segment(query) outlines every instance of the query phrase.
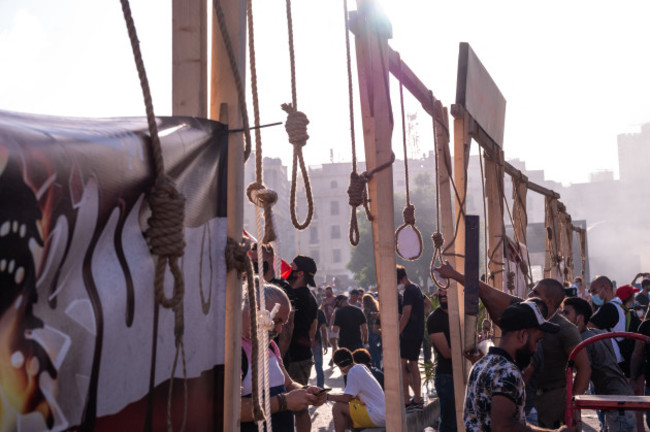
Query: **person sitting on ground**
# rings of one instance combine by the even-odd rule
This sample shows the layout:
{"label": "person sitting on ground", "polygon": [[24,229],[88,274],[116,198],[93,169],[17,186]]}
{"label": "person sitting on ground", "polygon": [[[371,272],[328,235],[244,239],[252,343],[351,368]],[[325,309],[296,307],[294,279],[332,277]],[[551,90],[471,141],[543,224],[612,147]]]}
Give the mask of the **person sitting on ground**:
{"label": "person sitting on ground", "polygon": [[372,365],[372,357],[368,350],[360,348],[353,351],[353,359],[356,364],[362,364],[366,365],[380,385],[384,390],[384,374],[381,370],[377,368]]}
{"label": "person sitting on ground", "polygon": [[[544,431],[549,430],[526,424],[524,413],[525,387],[521,371],[527,366],[543,335],[560,332],[560,326],[545,320],[537,304],[531,300],[513,304],[505,309],[501,315],[498,324],[503,331],[498,347],[491,347],[487,355],[472,366],[466,390],[464,409],[464,422],[467,431]],[[575,431],[574,427],[561,426],[557,431]]]}
{"label": "person sitting on ground", "polygon": [[[593,384],[595,395],[611,395],[630,396],[634,394],[623,372],[617,363],[611,339],[604,339],[590,344],[586,346],[592,369],[591,380]],[[599,334],[606,333],[602,330],[587,329],[586,324],[592,316],[592,311],[590,303],[580,297],[566,298],[563,303],[562,314],[571,322],[577,326],[583,340]],[[604,411],[607,430],[612,431],[636,431],[636,417],[633,411],[611,411]]]}
{"label": "person sitting on ground", "polygon": [[376,428],[385,426],[385,395],[380,385],[366,366],[354,363],[352,352],[345,348],[339,348],[333,355],[334,363],[347,378],[347,383],[343,394],[327,394],[326,399],[335,403],[332,408],[332,414],[335,432],[343,432],[347,429],[356,428]]}
{"label": "person sitting on ground", "polygon": [[[316,393],[322,389],[315,387],[304,387],[291,379],[284,366],[280,352],[275,342],[271,341],[268,349],[269,367],[269,381],[271,400],[271,419],[273,430],[282,431],[294,431],[294,412],[299,412],[305,410],[311,405],[318,406],[323,404],[327,398],[323,395],[317,397]],[[258,427],[254,420],[252,392],[252,346],[250,320],[250,306],[246,297],[242,306],[242,369],[241,408],[240,412],[241,420],[241,431],[257,431]],[[287,322],[291,308],[291,304],[288,297],[281,288],[268,284],[263,286],[267,311],[272,310],[277,302],[280,307],[273,319],[275,325],[271,333],[270,338],[281,332],[283,327]]]}

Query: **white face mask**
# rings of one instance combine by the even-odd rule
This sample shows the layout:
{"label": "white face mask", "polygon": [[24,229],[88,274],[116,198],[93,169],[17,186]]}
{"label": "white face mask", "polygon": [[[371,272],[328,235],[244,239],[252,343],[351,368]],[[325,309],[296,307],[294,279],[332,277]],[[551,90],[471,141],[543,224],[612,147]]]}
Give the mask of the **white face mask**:
{"label": "white face mask", "polygon": [[640,319],[643,319],[645,315],[645,311],[643,310],[637,310],[635,311],[637,315]]}
{"label": "white face mask", "polygon": [[403,293],[404,289],[405,289],[404,284],[398,284],[397,287],[397,289],[399,293]]}

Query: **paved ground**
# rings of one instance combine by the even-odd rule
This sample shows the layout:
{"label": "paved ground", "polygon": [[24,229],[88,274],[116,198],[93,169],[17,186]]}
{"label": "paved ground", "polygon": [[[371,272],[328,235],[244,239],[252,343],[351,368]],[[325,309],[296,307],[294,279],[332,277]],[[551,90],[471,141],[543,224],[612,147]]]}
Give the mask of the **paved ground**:
{"label": "paved ground", "polygon": [[[327,403],[318,408],[314,407],[310,410],[312,421],[312,431],[317,432],[328,432],[334,430],[331,413],[331,404]],[[344,388],[342,376],[337,367],[330,367],[328,364],[331,357],[331,349],[324,357],[324,364],[325,386],[333,389],[333,392],[342,392]],[[582,412],[583,432],[600,432],[600,428],[595,411],[587,410]],[[310,384],[316,385],[316,375],[315,370],[312,370]],[[650,432],[647,426],[644,432]]]}

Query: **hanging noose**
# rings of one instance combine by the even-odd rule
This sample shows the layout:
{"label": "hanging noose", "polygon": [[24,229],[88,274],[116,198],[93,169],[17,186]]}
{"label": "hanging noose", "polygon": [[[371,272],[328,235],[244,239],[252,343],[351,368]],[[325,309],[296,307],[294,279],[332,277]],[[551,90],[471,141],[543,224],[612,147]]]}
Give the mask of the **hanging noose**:
{"label": "hanging noose", "polygon": [[[435,165],[436,207],[436,231],[432,235],[433,246],[434,250],[430,267],[430,274],[433,281],[439,289],[447,289],[450,285],[450,280],[446,278],[445,282],[440,282],[436,276],[437,272],[435,270],[436,266],[436,262],[443,263],[443,253],[444,239],[443,235],[440,231],[440,200],[439,191],[440,187],[439,176],[439,141],[437,131],[437,123],[434,116],[432,116],[432,120],[435,152]],[[432,107],[435,107],[435,101],[432,91],[429,92]]]}
{"label": "hanging noose", "polygon": [[[409,175],[408,166],[408,160],[406,134],[405,113],[403,91],[403,85],[401,81],[401,60],[398,55],[398,59],[400,66],[400,98],[402,129],[402,139],[404,155],[405,180],[406,196],[406,204],[403,210],[403,217],[404,223],[395,231],[395,241],[397,253],[405,260],[416,260],[421,256],[423,247],[421,232],[415,227],[415,207],[410,201]],[[418,242],[418,247],[417,251],[410,251],[411,241],[409,232],[415,235]]]}

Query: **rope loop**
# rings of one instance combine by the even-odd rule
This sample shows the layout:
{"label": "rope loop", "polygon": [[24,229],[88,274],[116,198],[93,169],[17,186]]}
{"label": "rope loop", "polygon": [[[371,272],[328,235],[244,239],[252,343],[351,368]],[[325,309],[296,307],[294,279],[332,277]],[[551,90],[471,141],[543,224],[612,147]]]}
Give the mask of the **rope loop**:
{"label": "rope loop", "polygon": [[443,264],[443,260],[442,256],[443,252],[444,238],[441,232],[437,231],[431,236],[434,246],[434,251],[431,262],[430,267],[430,275],[435,285],[440,289],[448,289],[451,283],[447,278],[445,283],[440,282],[437,277],[434,269],[437,267],[436,262],[439,262],[441,266]]}
{"label": "rope loop", "polygon": [[416,221],[415,218],[415,206],[412,204],[408,204],[403,210],[403,215],[404,223],[409,225],[414,226]]}
{"label": "rope loop", "polygon": [[173,181],[166,175],[162,180],[155,185],[148,197],[148,201],[152,213],[148,220],[148,227],[145,233],[152,254],[164,257],[183,257],[185,244],[184,233],[185,198],[177,191]]}

